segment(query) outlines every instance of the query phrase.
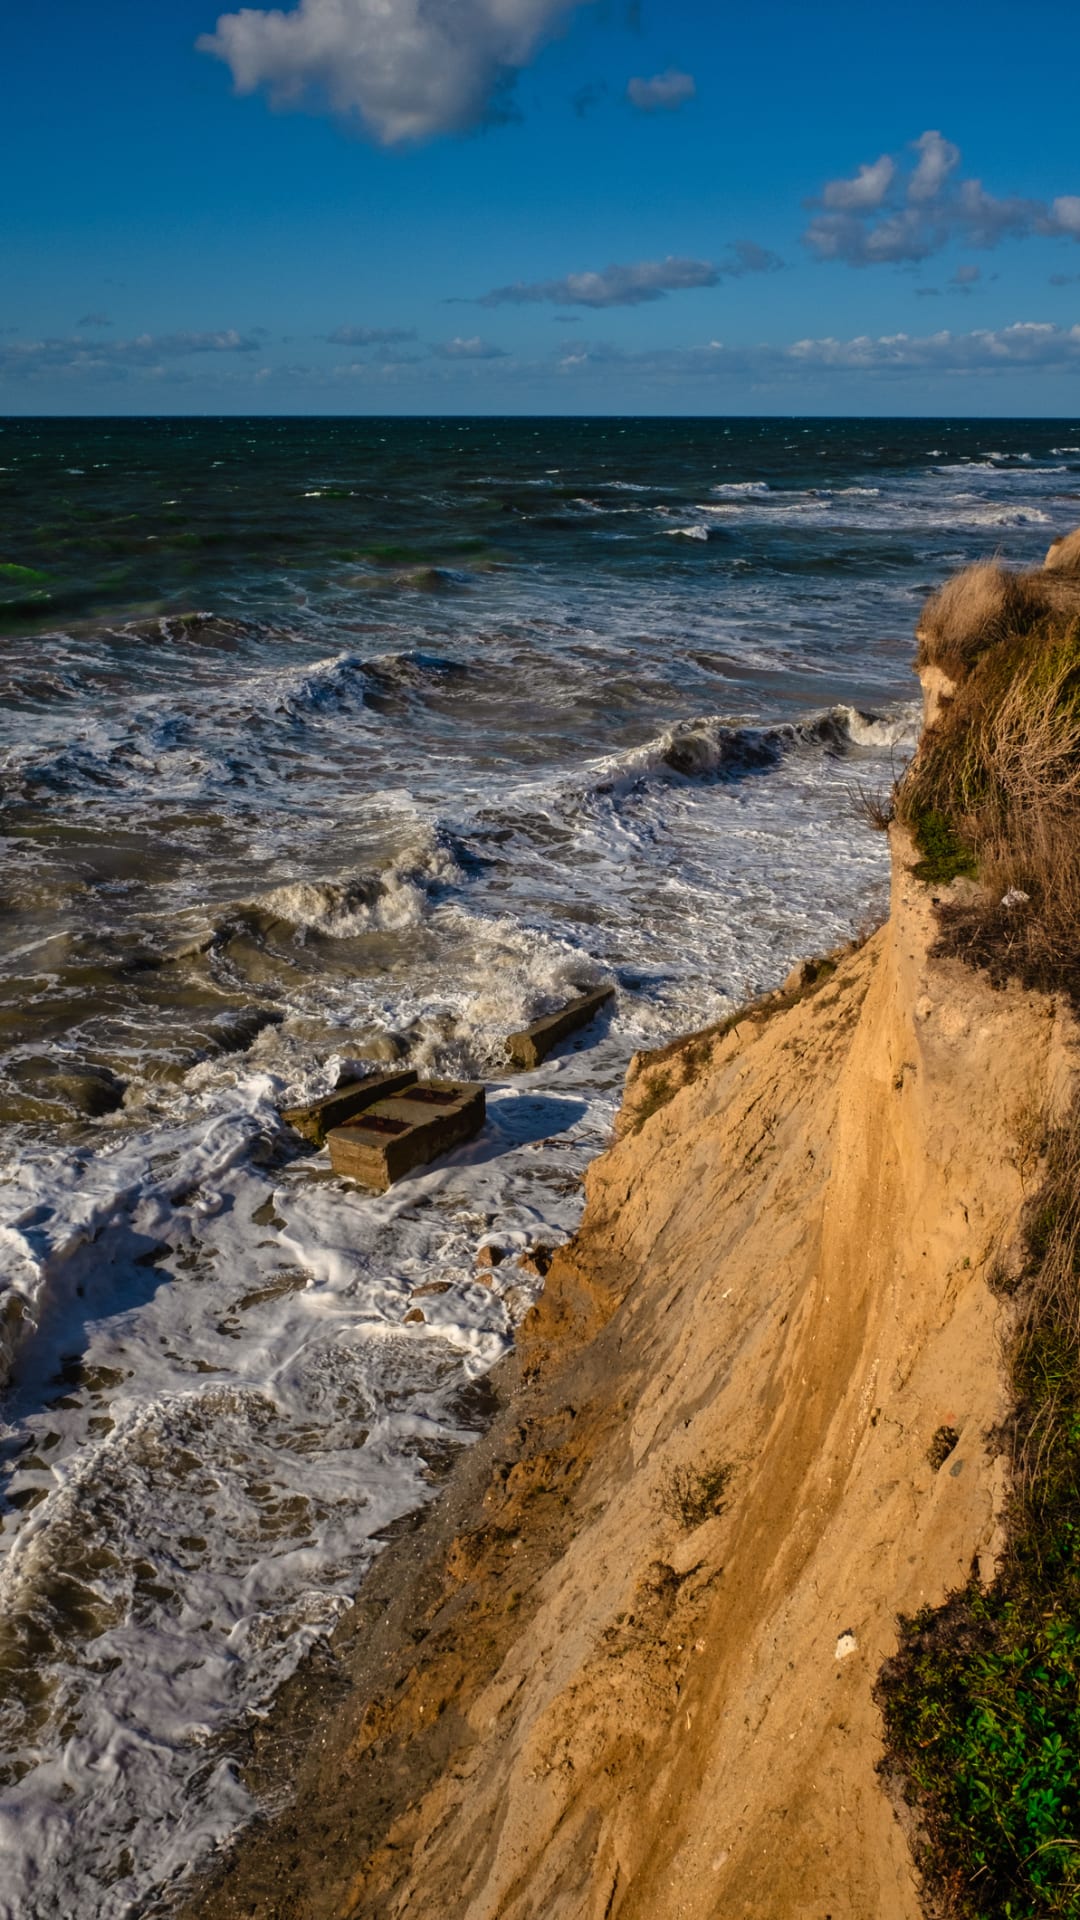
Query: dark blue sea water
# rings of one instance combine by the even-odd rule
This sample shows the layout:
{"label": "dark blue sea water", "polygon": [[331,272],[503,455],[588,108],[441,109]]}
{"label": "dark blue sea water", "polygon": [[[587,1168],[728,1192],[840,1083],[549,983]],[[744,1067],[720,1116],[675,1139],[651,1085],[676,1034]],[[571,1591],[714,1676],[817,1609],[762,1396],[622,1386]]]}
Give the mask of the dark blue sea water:
{"label": "dark blue sea water", "polygon": [[[886,850],[852,805],[852,787],[887,785],[913,740],[912,631],[922,597],[953,568],[993,552],[1029,564],[1080,518],[1080,425],[1058,421],[236,420],[0,422],[0,1286],[3,1292],[5,1510],[0,1538],[0,1917],[141,1914],[250,1809],[231,1737],[341,1610],[388,1526],[433,1491],[442,1462],[476,1424],[467,1388],[505,1350],[534,1283],[507,1261],[479,1285],[474,1256],[486,1238],[514,1248],[573,1230],[583,1168],[605,1140],[630,1052],[712,1019],[881,907]],[[478,1143],[377,1200],[334,1180],[321,1157],[297,1152],[276,1117],[281,1101],[326,1090],[347,1063],[388,1055],[489,1081],[489,1124]],[[613,1019],[530,1077],[505,1075],[502,1037],[583,983],[618,986]]]}

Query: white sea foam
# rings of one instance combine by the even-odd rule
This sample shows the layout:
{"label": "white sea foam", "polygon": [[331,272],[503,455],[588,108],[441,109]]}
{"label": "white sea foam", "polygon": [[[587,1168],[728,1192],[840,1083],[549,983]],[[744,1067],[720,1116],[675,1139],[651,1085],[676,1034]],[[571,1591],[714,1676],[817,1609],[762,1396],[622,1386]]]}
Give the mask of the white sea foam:
{"label": "white sea foam", "polygon": [[[98,1121],[17,1121],[5,1132],[0,1177],[0,1255],[15,1311],[2,1324],[16,1373],[4,1410],[14,1508],[5,1516],[0,1605],[36,1688],[0,1693],[0,1743],[16,1763],[0,1795],[0,1831],[11,1920],[136,1911],[247,1813],[229,1737],[340,1613],[389,1525],[434,1491],[437,1461],[478,1423],[462,1394],[507,1347],[535,1282],[506,1260],[484,1288],[473,1282],[475,1248],[562,1238],[577,1222],[583,1169],[606,1137],[630,1051],[709,1022],[860,922],[885,884],[885,849],[850,817],[851,782],[891,779],[913,739],[908,639],[918,595],[970,548],[1041,558],[1043,515],[1067,519],[1068,491],[1032,463],[956,463],[948,473],[848,469],[845,485],[792,488],[659,472],[654,485],[598,477],[565,461],[569,483],[636,532],[620,548],[594,506],[565,516],[562,566],[506,564],[467,596],[389,603],[390,582],[317,600],[306,576],[287,583],[297,620],[285,630],[203,615],[76,633],[0,649],[5,730],[4,899],[19,927],[3,958],[36,1036],[20,1045],[7,1092],[42,1052],[113,1063],[130,1083],[123,1108]],[[381,1198],[340,1183],[280,1125],[277,1106],[328,1091],[376,1036],[416,1068],[488,1079],[489,1124],[475,1142]],[[611,1017],[529,1077],[504,1078],[502,1037],[591,980],[618,985]],[[657,527],[702,543],[693,555],[656,540]],[[519,475],[482,476],[484,486],[551,484]],[[816,544],[843,565],[813,569]]]}

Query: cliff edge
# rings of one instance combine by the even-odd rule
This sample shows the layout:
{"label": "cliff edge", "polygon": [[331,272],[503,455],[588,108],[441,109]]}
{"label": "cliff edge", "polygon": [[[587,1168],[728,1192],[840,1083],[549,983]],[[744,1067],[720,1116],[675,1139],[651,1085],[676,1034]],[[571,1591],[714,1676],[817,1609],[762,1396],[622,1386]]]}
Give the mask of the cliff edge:
{"label": "cliff edge", "polygon": [[282,1699],[259,1766],[288,1777],[288,1804],[248,1834],[186,1912],[298,1920],[714,1920],[718,1917],[915,1920],[921,1911],[908,1836],[875,1768],[883,1750],[873,1682],[897,1642],[896,1615],[939,1603],[977,1564],[992,1574],[1008,1475],[994,1435],[1006,1408],[989,1271],[1009,1259],[1037,1160],[1039,1125],[1067,1105],[1079,1056],[1073,1019],[1040,992],[998,991],[960,960],[936,958],[933,895],[912,876],[913,846],[894,826],[892,912],[877,934],[733,1023],[634,1062],[617,1144],[591,1167],[582,1230],[556,1258],[501,1389],[505,1408],[418,1532],[379,1561],[333,1646],[315,1710],[305,1712],[302,1682]]}

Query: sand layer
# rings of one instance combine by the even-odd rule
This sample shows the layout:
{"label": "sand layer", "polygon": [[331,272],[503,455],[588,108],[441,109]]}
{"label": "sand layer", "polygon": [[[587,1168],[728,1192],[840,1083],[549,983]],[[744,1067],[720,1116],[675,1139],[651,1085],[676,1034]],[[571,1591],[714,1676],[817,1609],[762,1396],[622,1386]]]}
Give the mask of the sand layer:
{"label": "sand layer", "polygon": [[[583,1229],[555,1261],[514,1357],[492,1383],[501,1406],[485,1439],[458,1465],[443,1500],[384,1554],[326,1654],[287,1687],[252,1756],[252,1777],[278,1809],[247,1834],[186,1914],[301,1920],[735,1920],[917,1920],[919,1904],[907,1833],[875,1769],[881,1750],[873,1680],[895,1643],[895,1615],[941,1599],[977,1562],[992,1569],[1006,1473],[992,1434],[1004,1411],[990,1264],[1007,1255],[1031,1181],[1037,1116],[1065,1102],[1078,1058],[1074,1026],[1039,995],[996,992],[957,963],[932,960],[932,902],[906,871],[911,850],[897,833],[890,921],[815,983],[721,1032],[637,1060],[614,1147],[591,1167]],[[926,1454],[943,1425],[960,1439],[940,1468]]]}

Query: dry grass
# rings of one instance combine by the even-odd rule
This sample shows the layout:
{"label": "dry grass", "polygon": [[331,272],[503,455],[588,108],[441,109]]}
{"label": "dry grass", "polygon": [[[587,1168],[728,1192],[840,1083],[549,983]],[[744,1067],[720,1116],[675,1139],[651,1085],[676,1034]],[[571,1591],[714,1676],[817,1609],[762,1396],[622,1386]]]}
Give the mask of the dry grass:
{"label": "dry grass", "polygon": [[895,798],[892,788],[872,788],[861,782],[853,782],[848,789],[848,802],[852,816],[862,824],[869,825],[874,831],[887,831],[895,816]]}
{"label": "dry grass", "polygon": [[1045,563],[1046,569],[1055,572],[1080,572],[1080,526],[1053,543],[1048,552]]}
{"label": "dry grass", "polygon": [[918,645],[917,666],[935,665],[955,680],[962,679],[982,653],[1006,637],[1028,633],[1047,614],[1049,598],[1046,586],[1037,574],[1014,574],[995,562],[979,562],[949,579],[925,604],[917,630]]}
{"label": "dry grass", "polygon": [[1080,619],[1048,615],[1035,627],[1002,634],[972,659],[954,700],[945,707],[897,790],[897,816],[912,830],[924,856],[920,876],[942,885],[959,873],[975,874],[981,886],[977,899],[941,907],[943,945],[988,970],[997,982],[1012,976],[1049,991],[1064,990],[1080,1004]]}

